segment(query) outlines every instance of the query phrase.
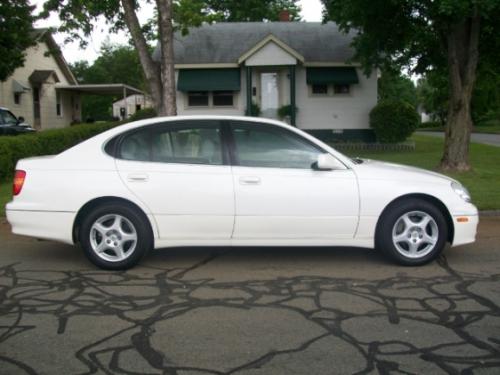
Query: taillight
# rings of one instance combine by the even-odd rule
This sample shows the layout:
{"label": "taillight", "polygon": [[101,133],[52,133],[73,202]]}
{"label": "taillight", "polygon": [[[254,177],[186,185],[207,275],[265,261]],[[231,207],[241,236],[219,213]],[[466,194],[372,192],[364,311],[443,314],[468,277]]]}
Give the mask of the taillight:
{"label": "taillight", "polygon": [[16,196],[21,192],[26,176],[26,172],[22,170],[16,170],[15,173],[13,183],[13,195]]}

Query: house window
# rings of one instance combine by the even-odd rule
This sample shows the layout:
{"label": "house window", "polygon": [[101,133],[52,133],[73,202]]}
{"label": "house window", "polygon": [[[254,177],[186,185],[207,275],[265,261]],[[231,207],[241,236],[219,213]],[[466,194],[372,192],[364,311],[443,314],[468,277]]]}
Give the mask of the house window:
{"label": "house window", "polygon": [[319,95],[327,95],[328,93],[328,85],[324,84],[313,84],[312,87],[312,94]]}
{"label": "house window", "polygon": [[61,101],[61,97],[59,92],[56,92],[56,115],[60,117],[62,116],[62,110]]}
{"label": "house window", "polygon": [[233,92],[231,91],[214,91],[213,94],[213,106],[233,106]]}
{"label": "house window", "polygon": [[337,94],[349,94],[350,90],[350,85],[346,84],[335,84],[334,87],[334,93]]}
{"label": "house window", "polygon": [[14,94],[14,102],[17,106],[18,105],[21,103],[21,94],[17,92],[15,93]]}
{"label": "house window", "polygon": [[193,107],[208,106],[209,104],[209,92],[207,91],[190,91],[192,92],[188,92],[188,105]]}

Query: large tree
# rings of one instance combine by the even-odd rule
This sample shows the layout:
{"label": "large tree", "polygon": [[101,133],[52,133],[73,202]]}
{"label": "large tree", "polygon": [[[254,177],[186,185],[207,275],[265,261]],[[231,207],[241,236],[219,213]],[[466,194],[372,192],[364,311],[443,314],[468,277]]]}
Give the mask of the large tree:
{"label": "large tree", "polygon": [[[57,12],[62,23],[58,30],[68,34],[68,40],[80,39],[85,45],[85,40],[94,30],[95,26],[102,17],[111,25],[111,31],[127,29],[139,56],[145,79],[157,113],[161,115],[176,115],[176,109],[173,39],[173,33],[176,28],[186,33],[189,26],[200,26],[203,22],[222,21],[248,21],[277,20],[279,10],[288,9],[292,18],[297,20],[299,8],[296,4],[299,0],[250,0],[243,2],[235,0],[154,0],[156,18],[141,25],[138,18],[138,12],[141,6],[151,6],[151,2],[147,1],[127,0],[48,0],[44,5],[42,16],[47,16],[52,12]],[[149,48],[148,42],[151,38],[156,39],[161,50],[159,62],[153,61]]]}
{"label": "large tree", "polygon": [[[123,29],[128,30],[132,41],[137,51],[154,106],[158,114],[171,116],[177,113],[176,106],[173,45],[173,0],[155,0],[158,43],[161,48],[160,58],[158,62],[153,61],[147,41],[147,32],[143,28],[138,19],[139,3],[134,0],[69,0],[63,2],[59,0],[49,0],[44,5],[44,11],[42,16],[47,16],[52,12],[57,12],[62,23],[58,30],[69,34],[69,39],[80,39],[83,45],[86,37],[90,36],[98,22],[103,17],[112,27],[112,31]],[[145,6],[152,6],[146,2]]]}
{"label": "large tree", "polygon": [[[123,83],[143,90],[146,89],[146,85],[144,76],[137,52],[133,47],[126,45],[114,45],[107,43],[101,47],[99,56],[91,65],[86,61],[79,61],[71,65],[71,69],[79,83],[88,84],[115,83]],[[82,119],[109,120],[112,118],[111,108],[113,102],[122,98],[119,96],[85,95],[82,99]]]}
{"label": "large tree", "polygon": [[30,46],[34,44],[33,21],[32,11],[35,7],[30,5],[28,0],[10,0],[0,2],[0,81],[6,80],[14,71],[18,67],[24,65],[25,55],[25,50]]}
{"label": "large tree", "polygon": [[399,71],[391,69],[385,69],[381,72],[381,76],[378,80],[378,100],[394,100],[403,101],[411,105],[416,108],[418,104],[416,87],[415,86],[411,79],[401,74]]}
{"label": "large tree", "polygon": [[285,10],[289,12],[291,21],[300,21],[300,7],[297,0],[247,0],[243,1],[239,0],[207,0],[202,2],[206,3],[207,8],[221,16],[224,21],[231,22],[248,22],[271,21],[279,21],[279,15],[281,11]]}
{"label": "large tree", "polygon": [[440,167],[445,170],[465,171],[470,169],[469,156],[470,133],[472,128],[471,103],[480,51],[479,39],[491,34],[493,38],[498,38],[498,29],[495,25],[500,8],[500,0],[402,0],[398,1],[388,0],[322,0],[325,5],[325,14],[328,19],[333,19],[344,31],[355,30],[354,46],[356,50],[356,57],[368,70],[389,63],[410,66],[415,73],[424,73],[430,69],[441,69],[447,72],[449,84],[447,119],[445,135],[445,145]]}

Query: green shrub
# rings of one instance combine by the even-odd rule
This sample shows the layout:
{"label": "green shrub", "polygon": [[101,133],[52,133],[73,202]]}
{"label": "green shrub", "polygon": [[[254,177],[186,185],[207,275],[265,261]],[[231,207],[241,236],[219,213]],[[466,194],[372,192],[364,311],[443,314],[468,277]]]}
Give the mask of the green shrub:
{"label": "green shrub", "polygon": [[378,142],[385,143],[395,143],[404,141],[418,128],[420,121],[418,113],[412,105],[401,101],[385,100],[379,102],[370,113],[370,126],[374,129],[376,136]]}
{"label": "green shrub", "polygon": [[157,114],[154,108],[146,108],[135,112],[135,113],[131,115],[128,119],[129,122],[147,119],[157,117]]}
{"label": "green shrub", "polygon": [[[250,116],[252,116],[256,117],[260,116],[261,112],[261,108],[260,107],[257,103],[253,102],[252,103],[250,109]],[[246,113],[248,114],[248,107],[245,112]]]}
{"label": "green shrub", "polygon": [[[282,120],[286,118],[286,117],[290,117],[291,115],[292,106],[289,104],[288,105],[284,105],[279,108],[277,113],[279,118]],[[295,107],[295,113],[298,113],[298,107]]]}
{"label": "green shrub", "polygon": [[42,131],[34,134],[29,134],[14,136],[4,136],[0,137],[0,182],[12,177],[16,164],[19,159],[35,156],[57,154],[89,138],[113,127],[120,123],[107,123],[105,124],[89,124],[59,129],[54,129]]}

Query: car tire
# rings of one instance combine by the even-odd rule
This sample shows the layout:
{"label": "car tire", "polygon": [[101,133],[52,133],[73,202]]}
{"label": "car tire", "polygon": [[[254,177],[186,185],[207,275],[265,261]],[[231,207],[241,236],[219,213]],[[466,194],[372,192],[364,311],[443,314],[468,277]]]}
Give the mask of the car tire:
{"label": "car tire", "polygon": [[134,267],[153,246],[153,238],[150,226],[144,214],[133,208],[124,204],[111,203],[98,206],[83,218],[79,232],[79,240],[86,256],[93,264],[103,269],[112,270],[122,270]]}
{"label": "car tire", "polygon": [[448,224],[441,210],[431,203],[420,199],[407,199],[393,203],[383,214],[377,227],[376,240],[376,247],[398,264],[408,266],[416,266],[425,264],[437,258],[445,247],[448,237]]}

